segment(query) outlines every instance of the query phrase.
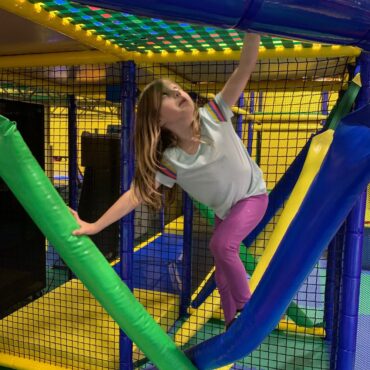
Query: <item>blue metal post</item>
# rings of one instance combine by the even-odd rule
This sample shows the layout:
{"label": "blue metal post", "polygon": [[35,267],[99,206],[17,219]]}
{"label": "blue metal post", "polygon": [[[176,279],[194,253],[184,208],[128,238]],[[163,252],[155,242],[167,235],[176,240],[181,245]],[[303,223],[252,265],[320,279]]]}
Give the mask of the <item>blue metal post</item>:
{"label": "blue metal post", "polygon": [[[254,121],[250,120],[248,120],[248,136],[247,149],[250,155],[252,155],[253,136],[254,130]],[[252,115],[255,111],[255,94],[252,90],[252,92],[250,92],[250,104],[249,111]]]}
{"label": "blue metal post", "polygon": [[191,297],[191,270],[192,260],[191,256],[192,246],[192,232],[193,210],[193,204],[191,199],[189,195],[185,192],[183,192],[183,208],[184,220],[183,243],[183,256],[182,261],[183,273],[181,297],[180,308],[180,315],[183,316],[187,314],[187,310],[190,305]]}
{"label": "blue metal post", "polygon": [[[242,138],[243,132],[243,115],[239,114],[237,118],[236,125],[236,132],[239,137]],[[243,108],[244,106],[244,93],[242,93],[239,98],[238,102],[238,106],[239,108]]]}
{"label": "blue metal post", "polygon": [[[256,162],[259,166],[261,162],[262,140],[262,131],[260,130],[257,131],[256,150]],[[261,90],[258,95],[258,101],[257,110],[258,112],[262,112],[263,110],[263,93]]]}
{"label": "blue metal post", "polygon": [[348,216],[343,259],[344,258],[342,278],[342,293],[339,310],[339,327],[336,369],[341,370],[349,370],[354,369],[356,348],[356,343],[359,301],[363,237],[364,220],[366,200],[366,193],[363,193],[356,205]]}
{"label": "blue metal post", "polygon": [[[160,231],[163,232],[164,232],[165,226],[165,210],[164,206],[162,207],[161,208],[159,213],[160,221]],[[163,200],[165,198],[163,194],[162,197]]]}
{"label": "blue metal post", "polygon": [[324,319],[325,319],[326,340],[330,345],[331,350],[330,357],[330,369],[335,369],[338,349],[339,325],[339,310],[341,294],[341,285],[343,269],[342,266],[345,237],[346,223],[345,221],[331,242],[328,247],[326,284],[325,297]]}
{"label": "blue metal post", "polygon": [[[121,115],[121,122],[122,126],[121,135],[121,192],[123,193],[129,190],[132,181],[134,169],[134,155],[132,145],[132,135],[134,123],[135,101],[136,86],[135,83],[136,71],[134,63],[129,61],[121,63],[121,102],[122,106]],[[132,212],[121,220],[120,225],[120,275],[122,279],[131,290],[133,289],[133,260],[134,238],[134,212]],[[133,370],[132,349],[132,342],[121,330],[120,335],[120,370]]]}
{"label": "blue metal post", "polygon": [[[182,192],[183,200],[182,204],[184,219],[183,240],[182,263],[182,281],[180,301],[180,316],[186,316],[188,308],[191,302],[191,278],[192,256],[192,233],[193,211],[193,204],[192,200],[188,194],[184,191]],[[195,92],[191,91],[188,94],[192,97],[193,101],[196,101],[198,96]],[[164,216],[161,215],[161,222],[163,222],[163,228],[164,226]]]}
{"label": "blue metal post", "polygon": [[[363,236],[366,201],[366,192],[364,192],[353,209],[348,217],[347,221],[346,242],[344,248],[344,257],[342,287],[342,296],[340,308],[338,348],[336,365],[336,369],[341,370],[349,370],[354,369],[355,362],[359,301],[362,260]],[[359,63],[361,71],[362,89],[357,100],[356,105],[357,109],[362,107],[370,102],[370,55],[362,54],[359,59]]]}
{"label": "blue metal post", "polygon": [[[326,337],[327,341],[331,342],[333,337],[334,313],[334,305],[336,288],[335,287],[335,277],[336,255],[336,247],[338,243],[343,243],[343,229],[341,229],[334,238],[328,247],[326,273],[325,296],[324,318]],[[321,106],[322,114],[326,115],[329,113],[328,108],[329,93],[326,91],[322,91],[322,102]],[[325,124],[325,120],[322,123],[323,127]]]}
{"label": "blue metal post", "polygon": [[[67,100],[68,98],[68,160],[69,158],[68,167],[69,191],[69,206],[73,209],[77,209],[78,203],[78,165],[77,142],[77,108],[75,95],[68,95]],[[71,67],[68,72],[68,77],[74,81],[75,73],[75,68]]]}
{"label": "blue metal post", "polygon": [[[328,115],[329,111],[328,109],[329,103],[329,95],[328,91],[323,91],[322,94],[322,114],[324,115]],[[326,120],[323,120],[322,122],[322,126],[324,126],[326,122]]]}

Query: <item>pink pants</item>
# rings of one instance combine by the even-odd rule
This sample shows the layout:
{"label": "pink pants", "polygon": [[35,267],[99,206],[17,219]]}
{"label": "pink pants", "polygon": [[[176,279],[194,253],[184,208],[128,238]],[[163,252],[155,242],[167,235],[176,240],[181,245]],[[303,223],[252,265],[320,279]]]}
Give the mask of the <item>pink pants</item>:
{"label": "pink pants", "polygon": [[241,200],[233,206],[228,215],[223,221],[216,216],[214,232],[210,242],[210,249],[214,257],[216,270],[215,277],[220,296],[226,324],[230,322],[235,316],[236,312],[244,307],[245,303],[250,299],[251,294],[249,286],[247,274],[239,255],[240,244],[244,239],[258,224],[263,217],[267,208],[268,200],[268,194],[254,196]]}

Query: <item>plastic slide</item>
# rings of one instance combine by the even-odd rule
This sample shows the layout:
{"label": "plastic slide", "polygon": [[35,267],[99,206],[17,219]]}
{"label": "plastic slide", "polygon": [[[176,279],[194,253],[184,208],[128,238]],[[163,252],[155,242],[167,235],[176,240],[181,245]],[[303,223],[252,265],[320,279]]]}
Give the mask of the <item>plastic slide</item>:
{"label": "plastic slide", "polygon": [[[314,138],[309,155],[315,156],[309,162],[311,166],[305,166],[291,197],[291,205],[286,206],[279,228],[270,240],[272,245],[270,253],[262,257],[251,280],[251,287],[254,291],[251,299],[234,325],[224,334],[214,337],[191,348],[186,352],[198,369],[211,369],[237,360],[246,356],[257,347],[268,334],[273,330],[292,299],[343,222],[370,180],[370,104],[354,112],[343,119],[335,132],[331,129]],[[287,265],[288,260],[293,262]]]}

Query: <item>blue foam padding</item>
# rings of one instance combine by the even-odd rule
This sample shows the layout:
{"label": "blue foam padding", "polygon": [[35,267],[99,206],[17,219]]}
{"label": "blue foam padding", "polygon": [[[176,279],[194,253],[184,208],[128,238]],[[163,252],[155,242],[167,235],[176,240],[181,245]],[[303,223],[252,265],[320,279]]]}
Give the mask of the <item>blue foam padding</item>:
{"label": "blue foam padding", "polygon": [[[133,274],[133,284],[134,288],[144,289],[176,294],[180,293],[182,282],[182,255],[183,239],[182,235],[167,234],[165,233],[146,246],[134,253]],[[118,265],[113,266],[118,273]]]}

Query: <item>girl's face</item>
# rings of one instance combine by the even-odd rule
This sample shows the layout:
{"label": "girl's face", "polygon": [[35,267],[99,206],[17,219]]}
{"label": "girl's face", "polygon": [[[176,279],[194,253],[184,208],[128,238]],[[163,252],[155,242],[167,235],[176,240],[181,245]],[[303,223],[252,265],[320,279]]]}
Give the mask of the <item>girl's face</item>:
{"label": "girl's face", "polygon": [[194,118],[194,111],[195,107],[191,97],[174,82],[165,80],[163,83],[164,84],[163,89],[160,113],[160,126],[171,131],[177,131],[182,128],[190,127]]}

